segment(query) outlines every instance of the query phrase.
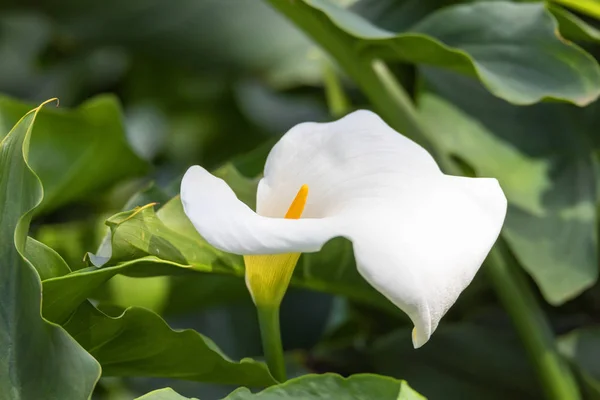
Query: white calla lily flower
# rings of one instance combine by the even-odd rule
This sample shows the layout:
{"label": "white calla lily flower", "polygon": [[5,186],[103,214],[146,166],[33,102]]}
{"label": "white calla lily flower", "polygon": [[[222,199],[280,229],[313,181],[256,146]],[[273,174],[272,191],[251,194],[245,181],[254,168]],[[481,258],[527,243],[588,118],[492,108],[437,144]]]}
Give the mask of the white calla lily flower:
{"label": "white calla lily flower", "polygon": [[443,316],[473,278],[499,235],[506,213],[507,201],[497,181],[491,178],[470,178],[444,175],[427,151],[391,128],[374,113],[360,110],[332,123],[302,123],[289,130],[273,148],[268,157],[262,179],[258,187],[256,213],[239,200],[228,185],[199,166],[190,167],[182,180],[181,197],[185,212],[201,236],[217,249],[246,256],[247,282],[256,303],[267,300],[257,297],[261,286],[286,286],[276,295],[282,298],[300,252],[317,252],[330,239],[341,236],[352,241],[358,270],[365,280],[406,313],[414,323],[413,342],[415,349],[427,342]]}

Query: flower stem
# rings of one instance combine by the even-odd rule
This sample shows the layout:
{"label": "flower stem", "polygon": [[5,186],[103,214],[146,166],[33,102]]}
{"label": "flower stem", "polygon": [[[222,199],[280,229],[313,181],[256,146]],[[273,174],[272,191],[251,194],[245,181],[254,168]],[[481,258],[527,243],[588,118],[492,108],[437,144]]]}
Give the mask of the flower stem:
{"label": "flower stem", "polygon": [[567,363],[557,351],[552,330],[534,294],[523,273],[515,263],[505,244],[500,240],[487,258],[485,270],[496,290],[497,295],[504,307],[510,315],[517,331],[542,384],[547,399],[570,399],[577,400],[581,398],[576,381]]}
{"label": "flower stem", "polygon": [[280,330],[279,313],[279,306],[267,305],[257,305],[258,316],[263,349],[270,372],[277,381],[282,382],[287,380],[286,376],[285,363],[282,343]]}
{"label": "flower stem", "polygon": [[334,68],[329,60],[323,60],[323,80],[328,107],[332,117],[338,118],[343,116],[350,111],[350,103],[344,92],[342,84],[339,79]]}

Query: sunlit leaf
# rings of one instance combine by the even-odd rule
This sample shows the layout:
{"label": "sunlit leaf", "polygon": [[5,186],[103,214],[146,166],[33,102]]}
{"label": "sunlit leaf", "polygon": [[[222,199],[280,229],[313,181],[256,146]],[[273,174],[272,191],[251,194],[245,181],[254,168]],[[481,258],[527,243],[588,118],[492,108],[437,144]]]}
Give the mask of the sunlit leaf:
{"label": "sunlit leaf", "polygon": [[561,34],[567,39],[572,40],[590,42],[600,42],[600,30],[596,28],[571,12],[565,9],[555,5],[548,5],[548,9],[554,16],[559,24]]}
{"label": "sunlit leaf", "polygon": [[180,395],[170,388],[166,388],[162,389],[156,390],[135,399],[136,400],[199,400],[194,398],[188,398]]}
{"label": "sunlit leaf", "polygon": [[282,384],[270,387],[259,393],[253,393],[245,388],[238,389],[222,400],[315,400],[338,399],[367,399],[390,400],[422,400],[426,399],[410,388],[405,381],[396,380],[388,377],[371,374],[363,374],[355,375],[345,378],[339,375],[330,373],[321,375],[306,375],[288,381]]}
{"label": "sunlit leaf", "polygon": [[587,14],[600,20],[600,0],[550,0],[555,2],[569,7],[573,9],[582,13]]}

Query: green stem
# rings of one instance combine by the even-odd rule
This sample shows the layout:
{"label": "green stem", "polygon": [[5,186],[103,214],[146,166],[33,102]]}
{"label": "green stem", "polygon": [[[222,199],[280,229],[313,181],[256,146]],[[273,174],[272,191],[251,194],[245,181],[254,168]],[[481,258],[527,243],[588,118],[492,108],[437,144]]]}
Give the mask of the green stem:
{"label": "green stem", "polygon": [[[454,163],[444,154],[438,151],[433,144],[434,137],[424,123],[419,114],[412,99],[384,62],[378,59],[373,59],[365,68],[365,72],[360,75],[368,80],[369,88],[362,88],[369,99],[374,103],[381,114],[393,128],[409,137],[427,149],[447,173],[462,175]],[[373,100],[376,96],[378,98],[377,105]]]}
{"label": "green stem", "polygon": [[384,62],[378,59],[373,59],[363,67],[363,71],[360,75],[363,82],[361,88],[380,113],[387,119],[388,123],[407,136],[418,142],[429,150],[433,147],[430,143],[430,138],[427,137],[428,131],[422,122],[411,98]]}
{"label": "green stem", "polygon": [[272,375],[277,381],[282,382],[287,380],[286,376],[285,363],[282,343],[281,338],[279,316],[279,306],[265,306],[257,305],[258,316],[263,349],[267,363]]}
{"label": "green stem", "polygon": [[576,381],[566,361],[557,351],[554,336],[544,313],[523,273],[516,263],[503,242],[499,241],[488,257],[485,270],[496,290],[497,295],[510,315],[517,331],[542,384],[543,389],[548,399],[571,399],[576,400],[581,398]]}
{"label": "green stem", "polygon": [[326,97],[329,111],[332,116],[337,118],[342,116],[349,112],[350,108],[350,104],[344,92],[343,87],[338,77],[334,68],[329,60],[323,60],[323,74]]}

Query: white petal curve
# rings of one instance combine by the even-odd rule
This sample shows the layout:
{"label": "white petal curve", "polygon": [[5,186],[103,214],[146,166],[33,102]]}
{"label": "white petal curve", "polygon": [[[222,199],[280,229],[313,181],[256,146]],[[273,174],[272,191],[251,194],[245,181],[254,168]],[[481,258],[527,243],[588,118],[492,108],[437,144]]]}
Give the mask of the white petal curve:
{"label": "white petal curve", "polygon": [[394,192],[423,176],[437,176],[441,173],[435,161],[425,149],[393,130],[378,116],[370,111],[359,110],[331,123],[301,123],[290,129],[272,149],[265,165],[264,176],[259,185],[257,197],[257,213],[267,216],[282,216],[302,184],[309,185],[309,195],[303,217],[320,217],[334,215],[342,211],[349,201],[355,202],[373,196],[380,197],[389,195],[391,188]]}
{"label": "white petal curve", "polygon": [[181,199],[184,211],[196,229],[207,242],[220,250],[241,255],[264,254],[274,254],[294,252],[314,252],[320,250],[324,243],[338,235],[333,222],[328,219],[310,219],[294,220],[279,218],[271,218],[260,216],[238,199],[232,189],[221,179],[214,176],[200,166],[192,166],[186,171],[181,184]]}
{"label": "white petal curve", "polygon": [[[268,254],[317,251],[329,238],[343,235],[352,241],[359,271],[368,282],[409,315],[415,326],[413,342],[417,348],[427,341],[448,309],[471,281],[499,235],[506,213],[506,199],[496,180],[489,178],[465,178],[444,175],[426,150],[389,127],[376,115],[367,111],[358,111],[332,123],[305,123],[295,126],[282,137],[269,154],[263,178],[257,189],[257,214],[240,202],[225,183],[199,167],[192,167],[183,179],[181,194],[186,213],[202,236],[216,248],[238,254]],[[309,188],[308,200],[301,220],[282,219],[300,187],[306,184]]]}
{"label": "white petal curve", "polygon": [[416,349],[427,342],[443,316],[473,278],[499,235],[505,216],[507,204],[503,193],[495,179],[466,178],[441,175],[438,181],[431,185],[429,193],[407,194],[396,204],[379,204],[376,210],[368,214],[371,226],[369,230],[360,224],[350,226],[346,234],[353,243],[358,270],[368,282],[410,316],[414,324],[413,343]]}

